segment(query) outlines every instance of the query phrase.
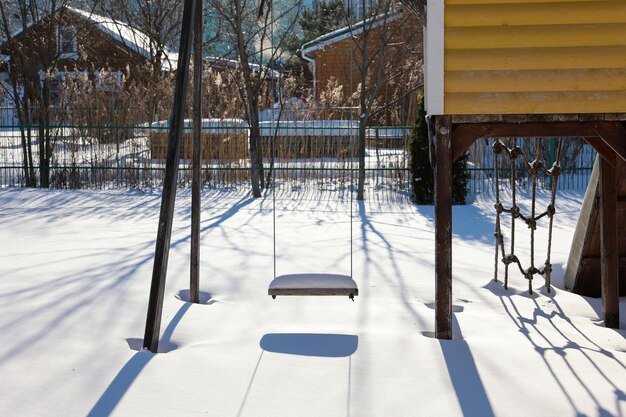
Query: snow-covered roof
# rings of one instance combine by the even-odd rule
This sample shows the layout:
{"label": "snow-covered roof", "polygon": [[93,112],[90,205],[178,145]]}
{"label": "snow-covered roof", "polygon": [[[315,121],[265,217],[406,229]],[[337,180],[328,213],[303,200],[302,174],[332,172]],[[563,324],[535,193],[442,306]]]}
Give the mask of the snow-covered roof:
{"label": "snow-covered roof", "polygon": [[[150,37],[142,32],[125,23],[106,17],[82,10],[67,6],[67,10],[83,18],[95,28],[108,35],[122,45],[148,59],[152,57]],[[178,53],[172,51],[165,47],[163,62],[163,71],[173,71],[177,68]]]}
{"label": "snow-covered roof", "polygon": [[[201,123],[202,129],[201,127],[202,132],[209,133],[219,133],[223,134],[232,132],[234,130],[245,130],[247,134],[248,125],[243,119],[232,119],[202,119]],[[164,120],[155,122],[150,125],[151,128],[164,129],[169,129],[169,120]],[[184,119],[184,129],[191,129],[193,126],[193,119]]]}
{"label": "snow-covered roof", "polygon": [[392,22],[403,16],[402,13],[396,13],[394,14],[382,14],[355,24],[341,28],[323,35],[304,44],[301,50],[301,55],[306,59],[306,55],[316,50],[324,49],[326,46],[360,34],[363,32],[366,25],[371,25],[370,29]]}
{"label": "snow-covered roof", "polygon": [[[241,64],[238,60],[219,57],[205,57],[204,61],[212,65],[235,69]],[[280,71],[272,70],[267,67],[262,68],[267,72],[267,77],[276,79],[280,77]],[[249,63],[249,67],[255,74],[259,74],[261,69],[261,65],[254,63]]]}
{"label": "snow-covered roof", "polygon": [[410,136],[411,132],[411,128],[407,128],[387,126],[378,126],[380,127],[366,128],[366,138],[402,138]]}
{"label": "snow-covered roof", "polygon": [[[343,120],[311,120],[309,121],[281,121],[278,125],[278,129],[277,136],[283,137],[290,136],[352,136],[358,133],[359,121]],[[267,137],[274,136],[277,126],[275,121],[259,122],[261,135]]]}
{"label": "snow-covered roof", "polygon": [[[106,17],[90,12],[67,6],[57,8],[56,13],[64,10],[73,14],[86,21],[92,27],[107,35],[128,49],[142,56],[147,59],[151,58],[151,43],[148,35],[134,28],[128,24]],[[164,55],[162,59],[163,71],[173,71],[177,68],[178,53],[165,48]],[[24,33],[35,24],[31,21],[26,27],[18,30],[10,36],[14,39],[23,36]],[[36,23],[40,22],[48,16],[46,15],[41,17]]]}

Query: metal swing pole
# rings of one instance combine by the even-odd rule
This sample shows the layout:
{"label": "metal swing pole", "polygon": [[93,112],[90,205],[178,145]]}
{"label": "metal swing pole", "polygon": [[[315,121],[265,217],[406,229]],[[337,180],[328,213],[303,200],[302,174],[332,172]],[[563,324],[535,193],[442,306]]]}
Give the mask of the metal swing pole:
{"label": "metal swing pole", "polygon": [[185,0],[184,6],[175,89],[173,107],[170,125],[167,158],[156,243],[154,263],[144,338],[143,346],[155,354],[158,349],[164,290],[166,280],[169,251],[172,227],[180,153],[180,144],[183,132],[185,100],[186,99],[193,28],[192,23],[197,0]]}
{"label": "metal swing pole", "polygon": [[201,194],[201,139],[202,117],[202,80],[203,64],[202,60],[203,44],[203,6],[202,1],[196,0],[194,16],[194,28],[193,32],[194,52],[193,58],[194,66],[193,89],[193,128],[192,181],[191,216],[191,249],[190,272],[190,302],[195,303],[199,303],[199,268],[200,248]]}

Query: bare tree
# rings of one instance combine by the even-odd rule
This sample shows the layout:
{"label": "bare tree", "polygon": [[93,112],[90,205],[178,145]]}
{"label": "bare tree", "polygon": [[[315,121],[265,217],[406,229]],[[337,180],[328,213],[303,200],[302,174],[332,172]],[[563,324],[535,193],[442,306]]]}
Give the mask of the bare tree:
{"label": "bare tree", "polygon": [[[159,113],[160,104],[163,100],[164,80],[176,67],[176,57],[172,52],[180,36],[183,0],[139,0],[135,1],[121,0],[102,0],[97,8],[114,22],[119,22],[116,26],[119,35],[123,38],[130,37],[134,46],[137,50],[133,51],[143,56],[147,62],[146,74],[134,74],[142,88],[137,90],[138,94],[148,97],[148,105],[146,109],[146,117],[151,121],[155,121],[160,117]],[[146,97],[136,97],[142,101]]]}
{"label": "bare tree", "polygon": [[[0,93],[9,98],[14,106],[20,129],[20,133],[21,145],[23,153],[23,166],[26,187],[36,187],[36,181],[32,153],[32,145],[31,130],[24,127],[28,124],[29,114],[27,102],[23,98],[19,76],[11,60],[5,63],[7,72],[9,76],[9,83],[0,85]],[[14,35],[20,24],[25,27],[29,19],[19,22],[19,17],[27,17],[25,13],[20,13],[20,5],[16,2],[10,2],[8,3],[0,2],[0,11],[2,42],[7,45],[10,50],[16,50],[15,46]],[[23,56],[19,54],[13,58],[13,62],[18,61],[23,67]]]}
{"label": "bare tree", "polygon": [[399,0],[406,8],[408,10],[416,16],[416,17],[425,21],[427,0]]}
{"label": "bare tree", "polygon": [[[414,62],[408,66],[405,56],[413,51],[404,41],[399,41],[401,29],[407,30],[408,17],[395,8],[395,2],[391,0],[380,0],[376,1],[360,0],[358,7],[360,7],[359,16],[363,16],[363,20],[357,23],[351,23],[350,14],[347,10],[345,19],[350,31],[354,34],[351,38],[353,42],[353,59],[356,69],[359,83],[352,97],[359,110],[358,145],[357,150],[358,168],[357,200],[364,200],[366,135],[366,129],[371,120],[407,97],[416,94],[419,85],[415,82],[418,78],[413,70],[418,67]],[[385,100],[381,105],[381,93]],[[408,85],[405,83],[412,80]]]}
{"label": "bare tree", "polygon": [[[0,27],[4,40],[4,49],[11,58],[8,67],[10,89],[9,93],[15,106],[20,128],[26,186],[36,186],[33,158],[31,125],[34,121],[38,127],[38,151],[40,178],[39,185],[46,189],[50,184],[50,168],[56,137],[56,130],[52,126],[52,111],[51,82],[56,81],[55,75],[64,56],[60,28],[64,23],[71,0],[44,0],[40,1],[20,0],[3,0],[0,4]],[[23,36],[27,30],[33,30],[34,36]],[[64,39],[71,44],[76,39]]]}
{"label": "bare tree", "polygon": [[[261,191],[265,185],[259,123],[259,112],[264,89],[266,92],[269,80],[278,78],[278,73],[274,68],[284,52],[283,47],[289,33],[294,28],[301,5],[301,0],[295,0],[289,4],[281,2],[280,9],[272,7],[279,4],[268,1],[251,0],[209,0],[210,8],[220,22],[222,40],[230,44],[238,62],[236,69],[229,65],[229,56],[225,57],[220,64],[233,71],[239,72],[239,76],[235,77],[239,94],[244,106],[243,112],[250,129],[249,145],[251,170],[252,193],[255,198],[261,197]],[[273,94],[270,88],[269,95]]]}

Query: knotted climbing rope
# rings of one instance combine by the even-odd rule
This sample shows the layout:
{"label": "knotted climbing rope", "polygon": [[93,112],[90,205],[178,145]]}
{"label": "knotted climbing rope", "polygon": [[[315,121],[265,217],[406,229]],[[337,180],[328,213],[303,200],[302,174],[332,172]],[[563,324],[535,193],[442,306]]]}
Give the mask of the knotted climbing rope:
{"label": "knotted climbing rope", "polygon": [[[556,212],[555,206],[556,194],[560,169],[560,162],[562,146],[562,139],[558,140],[556,159],[550,168],[547,168],[541,160],[541,148],[539,144],[539,140],[535,140],[535,159],[530,161],[523,149],[518,146],[514,139],[512,148],[507,147],[500,139],[495,139],[493,146],[495,178],[496,184],[496,202],[494,207],[496,212],[495,237],[495,257],[494,280],[498,282],[498,268],[500,252],[502,256],[501,261],[504,265],[504,287],[508,290],[509,266],[515,263],[521,273],[528,281],[529,294],[532,294],[532,281],[535,275],[540,275],[544,277],[547,291],[551,292],[551,276],[552,270],[551,257],[553,220]],[[522,212],[516,201],[517,175],[517,169],[525,167],[532,182],[532,190],[530,214],[526,215]],[[530,266],[525,269],[515,252],[515,244],[516,222],[517,218],[523,221],[530,230]],[[537,222],[544,217],[549,218],[547,249],[547,256],[542,269],[535,267],[535,233],[537,229]],[[551,201],[544,212],[537,214],[536,199],[539,173],[552,178],[551,185]],[[501,203],[500,186],[500,158],[508,159],[510,167],[511,207],[506,207]],[[506,254],[501,222],[501,216],[505,213],[511,214],[510,253]]]}

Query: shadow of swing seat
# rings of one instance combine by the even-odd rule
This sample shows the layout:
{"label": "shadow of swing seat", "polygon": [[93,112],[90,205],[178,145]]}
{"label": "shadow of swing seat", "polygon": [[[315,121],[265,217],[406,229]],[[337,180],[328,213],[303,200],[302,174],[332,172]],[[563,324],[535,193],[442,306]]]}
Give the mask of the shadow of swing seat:
{"label": "shadow of swing seat", "polygon": [[298,273],[278,276],[271,282],[267,293],[274,298],[277,296],[347,296],[351,299],[358,295],[358,288],[356,282],[348,275],[324,273]]}

